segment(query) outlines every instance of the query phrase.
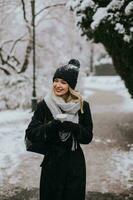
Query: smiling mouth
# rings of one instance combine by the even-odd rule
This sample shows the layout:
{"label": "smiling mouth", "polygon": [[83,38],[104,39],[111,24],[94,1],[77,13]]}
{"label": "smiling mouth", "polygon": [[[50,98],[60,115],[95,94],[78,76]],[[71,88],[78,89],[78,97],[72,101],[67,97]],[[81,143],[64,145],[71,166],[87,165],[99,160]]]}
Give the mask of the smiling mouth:
{"label": "smiling mouth", "polygon": [[62,92],[64,90],[56,90],[56,92]]}

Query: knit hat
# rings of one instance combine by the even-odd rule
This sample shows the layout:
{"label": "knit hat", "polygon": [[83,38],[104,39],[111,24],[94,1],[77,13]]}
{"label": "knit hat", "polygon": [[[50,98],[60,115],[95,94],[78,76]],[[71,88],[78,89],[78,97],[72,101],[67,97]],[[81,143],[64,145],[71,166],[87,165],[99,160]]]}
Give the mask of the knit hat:
{"label": "knit hat", "polygon": [[54,75],[53,78],[53,82],[56,78],[60,78],[66,81],[72,89],[74,89],[77,83],[78,74],[79,74],[80,63],[79,61],[75,59],[71,59],[68,63],[69,64],[60,67],[56,70]]}

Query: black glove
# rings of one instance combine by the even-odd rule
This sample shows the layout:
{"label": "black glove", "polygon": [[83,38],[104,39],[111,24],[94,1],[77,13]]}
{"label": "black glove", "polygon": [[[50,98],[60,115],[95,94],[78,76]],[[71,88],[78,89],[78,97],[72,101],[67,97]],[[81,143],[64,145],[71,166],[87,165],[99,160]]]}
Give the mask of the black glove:
{"label": "black glove", "polygon": [[58,140],[59,136],[59,134],[58,133],[61,127],[61,121],[54,119],[53,120],[49,122],[46,126],[46,136],[47,140],[56,139]]}
{"label": "black glove", "polygon": [[55,131],[55,130],[58,131],[60,129],[61,125],[61,121],[59,120],[54,119],[48,123],[47,126],[48,126]]}
{"label": "black glove", "polygon": [[72,121],[65,121],[61,123],[61,130],[65,132],[70,132],[75,133],[77,129],[78,131],[79,127],[79,124],[71,122]]}

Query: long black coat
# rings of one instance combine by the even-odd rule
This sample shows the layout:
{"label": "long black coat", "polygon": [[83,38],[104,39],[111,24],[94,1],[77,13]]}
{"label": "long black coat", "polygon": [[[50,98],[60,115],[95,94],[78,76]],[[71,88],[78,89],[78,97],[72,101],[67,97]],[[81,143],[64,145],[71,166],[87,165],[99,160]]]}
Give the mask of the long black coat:
{"label": "long black coat", "polygon": [[79,125],[77,129],[76,139],[78,144],[78,148],[74,151],[71,151],[72,137],[71,137],[65,142],[61,142],[58,136],[58,133],[49,127],[49,122],[54,119],[51,113],[44,100],[39,102],[37,108],[27,129],[26,130],[26,135],[31,141],[36,142],[44,142],[44,146],[46,146],[46,153],[43,160],[42,164],[40,166],[42,167],[40,183],[40,200],[85,200],[86,175],[86,171],[85,160],[83,152],[79,144],[87,144],[91,142],[93,135],[92,131],[93,127],[91,114],[89,104],[88,102],[84,101],[83,106],[84,113],[78,112],[79,118]]}

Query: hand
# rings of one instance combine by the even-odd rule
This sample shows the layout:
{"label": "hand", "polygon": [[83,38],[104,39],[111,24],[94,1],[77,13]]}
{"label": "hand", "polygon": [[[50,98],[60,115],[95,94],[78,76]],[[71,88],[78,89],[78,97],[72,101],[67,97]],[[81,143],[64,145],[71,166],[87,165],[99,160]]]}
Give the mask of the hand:
{"label": "hand", "polygon": [[54,130],[59,130],[61,126],[61,121],[56,119],[54,119],[48,123],[48,126],[52,128]]}
{"label": "hand", "polygon": [[47,141],[52,141],[50,140],[55,141],[59,139],[59,134],[58,133],[60,129],[61,125],[61,122],[58,120],[53,119],[53,120],[47,123],[46,126],[46,137]]}
{"label": "hand", "polygon": [[61,123],[61,129],[65,132],[74,132],[78,127],[79,129],[79,124],[71,122],[72,121],[63,121],[65,122]]}

